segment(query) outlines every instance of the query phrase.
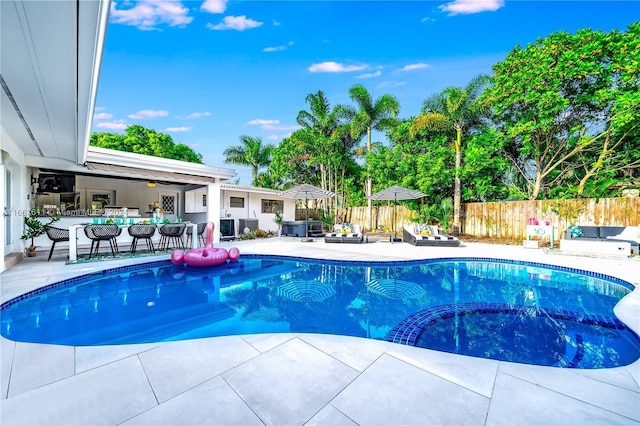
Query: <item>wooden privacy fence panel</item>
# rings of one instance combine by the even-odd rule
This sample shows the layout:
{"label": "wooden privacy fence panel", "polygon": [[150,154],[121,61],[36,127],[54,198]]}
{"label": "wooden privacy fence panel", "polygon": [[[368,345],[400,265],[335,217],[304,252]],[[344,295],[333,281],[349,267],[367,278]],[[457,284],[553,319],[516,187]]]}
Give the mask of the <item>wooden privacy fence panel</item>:
{"label": "wooden privacy fence panel", "polygon": [[[528,201],[513,201],[478,203],[464,203],[461,207],[461,232],[466,235],[520,239],[526,238],[526,227],[531,217],[541,221],[549,220],[556,229],[556,233],[560,238],[570,224],[601,226],[640,226],[640,198],[610,198],[608,199],[579,199]],[[380,225],[393,229],[393,205],[372,207],[373,229]],[[368,231],[367,214],[367,206],[342,209],[344,221],[361,225]],[[396,229],[401,236],[403,224],[413,223],[417,213],[399,204],[396,211]],[[303,220],[306,214],[304,209],[296,209],[296,219]],[[309,219],[320,220],[315,209],[309,209]]]}
{"label": "wooden privacy fence panel", "polygon": [[[379,226],[385,226],[393,231],[393,225],[394,211],[393,206],[373,206],[372,211],[373,223],[372,225],[375,230]],[[347,222],[355,224],[359,224],[369,231],[367,208],[365,205],[364,207],[353,207],[342,209],[344,219],[340,222]],[[416,216],[415,212],[401,205],[397,205],[395,214],[396,222],[396,230],[399,236],[402,234],[402,228],[404,224],[411,223]],[[304,220],[306,216],[306,209],[296,209],[295,216],[297,220]],[[319,220],[320,218],[317,212],[309,209],[309,219]]]}
{"label": "wooden privacy fence panel", "polygon": [[541,221],[549,220],[557,231],[557,235],[562,235],[569,225],[574,224],[586,226],[635,226],[640,225],[640,198],[610,198],[608,199],[579,199],[557,200],[513,201],[482,203],[466,203],[462,205],[461,214],[461,221],[462,233],[468,235],[520,239],[526,237],[526,227],[531,217]]}

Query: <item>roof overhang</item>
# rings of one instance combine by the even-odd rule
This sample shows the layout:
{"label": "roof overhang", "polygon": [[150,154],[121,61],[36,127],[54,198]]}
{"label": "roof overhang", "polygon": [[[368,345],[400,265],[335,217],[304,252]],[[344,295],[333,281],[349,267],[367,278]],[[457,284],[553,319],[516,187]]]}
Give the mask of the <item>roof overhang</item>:
{"label": "roof overhang", "polygon": [[220,185],[222,190],[242,192],[248,193],[252,193],[267,194],[277,196],[280,191],[271,189],[251,186],[236,185],[232,184],[224,183]]}
{"label": "roof overhang", "polygon": [[90,146],[87,153],[87,159],[84,169],[91,174],[114,177],[114,176],[174,183],[193,184],[209,184],[224,181],[234,177],[236,173],[233,169],[211,166],[145,155],[107,149]]}
{"label": "roof overhang", "polygon": [[80,165],[84,163],[89,141],[98,83],[99,73],[109,13],[110,0],[69,0],[59,1],[37,0],[1,0],[0,5],[0,53],[1,97],[0,122],[3,129],[25,154],[24,162],[28,166],[58,167],[62,165]]}

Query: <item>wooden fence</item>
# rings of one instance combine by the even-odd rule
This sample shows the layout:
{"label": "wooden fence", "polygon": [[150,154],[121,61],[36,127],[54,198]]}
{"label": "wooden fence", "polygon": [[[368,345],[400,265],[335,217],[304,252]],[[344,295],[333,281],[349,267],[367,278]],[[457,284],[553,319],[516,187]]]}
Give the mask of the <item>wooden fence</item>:
{"label": "wooden fence", "polygon": [[[461,210],[461,233],[474,236],[497,237],[511,239],[526,239],[526,227],[531,217],[541,221],[549,220],[560,236],[570,224],[604,226],[640,226],[640,198],[604,198],[602,199],[583,199],[524,201],[511,201],[480,203],[463,203]],[[374,229],[380,225],[393,229],[394,206],[374,206],[372,212]],[[346,208],[344,221],[364,225],[367,230],[367,206]],[[401,235],[403,225],[414,222],[417,213],[398,204],[395,215],[397,233]],[[295,217],[300,220],[305,219],[305,209],[298,209]],[[310,209],[309,214],[310,219],[320,219],[315,211]]]}

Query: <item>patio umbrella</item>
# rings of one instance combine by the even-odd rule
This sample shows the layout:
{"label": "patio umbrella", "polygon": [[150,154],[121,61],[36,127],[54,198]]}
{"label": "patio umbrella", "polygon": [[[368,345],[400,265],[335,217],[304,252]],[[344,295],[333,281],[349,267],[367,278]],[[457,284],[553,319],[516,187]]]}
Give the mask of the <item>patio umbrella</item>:
{"label": "patio umbrella", "polygon": [[394,232],[394,239],[395,241],[396,227],[396,202],[399,200],[418,199],[426,196],[427,195],[419,191],[409,189],[404,187],[398,186],[392,186],[390,187],[371,195],[372,196],[367,197],[372,200],[393,200],[394,202],[393,228]]}
{"label": "patio umbrella", "polygon": [[[278,197],[292,199],[305,199],[306,215],[306,220],[308,223],[308,209],[307,200],[312,199],[320,199],[331,198],[335,196],[335,193],[309,184],[303,184],[291,188],[278,194]],[[308,238],[308,224],[305,222],[305,239],[301,240],[304,242],[312,241],[313,240]]]}
{"label": "patio umbrella", "polygon": [[336,294],[334,287],[314,280],[294,280],[286,283],[278,287],[277,292],[278,296],[284,297],[290,300],[301,302],[308,302],[312,301],[319,302],[324,300]]}

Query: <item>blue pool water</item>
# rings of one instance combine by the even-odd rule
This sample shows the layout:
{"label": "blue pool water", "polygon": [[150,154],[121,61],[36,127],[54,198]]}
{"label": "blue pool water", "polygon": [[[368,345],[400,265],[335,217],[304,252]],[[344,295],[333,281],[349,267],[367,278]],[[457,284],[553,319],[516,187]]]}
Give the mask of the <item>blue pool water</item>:
{"label": "blue pool water", "polygon": [[579,368],[604,368],[626,365],[640,358],[640,339],[614,316],[612,307],[634,288],[629,283],[600,275],[536,264],[482,259],[450,259],[402,262],[341,262],[270,256],[243,256],[238,263],[208,268],[177,267],[168,262],[158,262],[102,272],[51,285],[5,303],[0,307],[1,335],[16,341],[71,345],[103,345],[154,342],[217,336],[274,332],[328,333],[378,339],[473,356],[531,364]]}

